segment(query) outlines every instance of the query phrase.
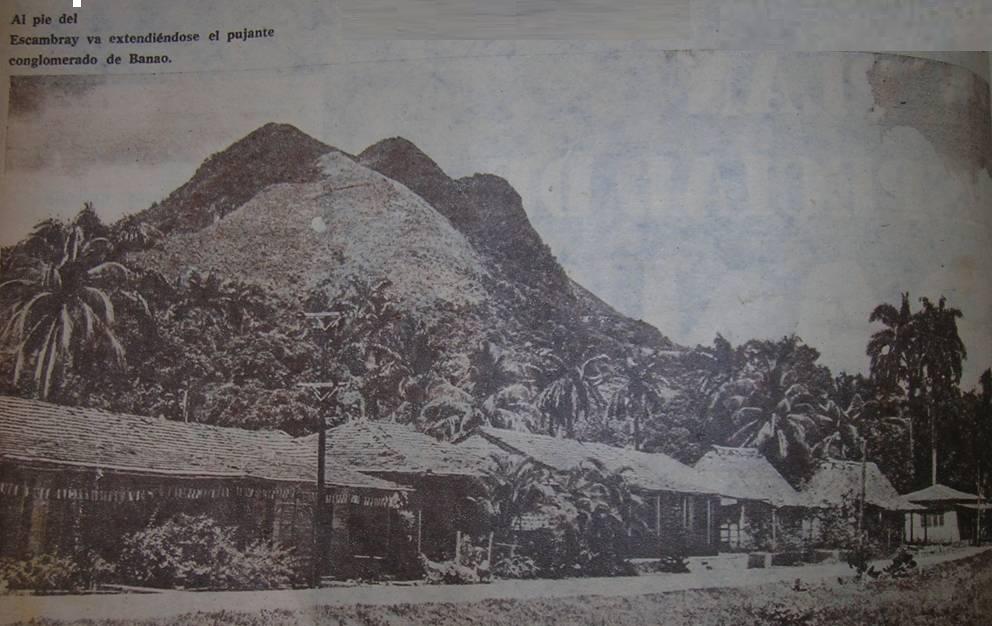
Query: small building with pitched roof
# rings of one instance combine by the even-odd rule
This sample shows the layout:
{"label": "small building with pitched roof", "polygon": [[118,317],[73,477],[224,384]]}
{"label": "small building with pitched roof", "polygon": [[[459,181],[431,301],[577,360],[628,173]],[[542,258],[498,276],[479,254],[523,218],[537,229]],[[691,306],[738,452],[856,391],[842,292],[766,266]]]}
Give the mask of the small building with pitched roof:
{"label": "small building with pitched roof", "polygon": [[[411,508],[417,516],[409,530],[415,534],[418,550],[434,561],[450,559],[455,555],[456,536],[460,532],[473,532],[478,521],[477,506],[472,499],[484,492],[480,480],[484,473],[484,466],[476,456],[456,446],[415,430],[412,425],[363,419],[350,421],[326,431],[326,462],[342,465],[366,475],[402,485],[417,492],[411,498]],[[347,527],[335,528],[335,532],[361,538],[368,543],[369,558],[373,561],[384,558],[386,546],[375,538],[385,536],[375,528],[382,520],[370,519],[362,514],[355,514],[347,523]],[[297,439],[297,445],[316,457],[317,434]]]}
{"label": "small building with pitched roof", "polygon": [[[124,535],[179,513],[210,515],[220,523],[238,527],[246,540],[266,539],[294,547],[308,572],[315,559],[325,575],[351,576],[359,549],[345,535],[332,533],[324,555],[316,555],[313,522],[316,488],[316,457],[281,431],[251,431],[115,413],[93,408],[72,407],[0,395],[0,549],[0,557],[24,558],[47,553],[63,553],[84,545],[111,561]],[[408,508],[413,489],[357,471],[333,458],[326,468],[325,518],[337,527],[355,513],[393,519]]]}
{"label": "small building with pitched roof", "polygon": [[895,488],[874,462],[867,462],[829,459],[820,462],[815,473],[802,490],[809,506],[818,509],[820,523],[817,529],[818,539],[831,548],[833,530],[849,533],[858,523],[858,509],[864,483],[864,510],[862,520],[869,535],[890,545],[894,545],[902,540],[904,514],[922,509],[899,495]]}
{"label": "small building with pitched roof", "polygon": [[703,480],[695,469],[661,453],[650,453],[603,444],[495,428],[481,427],[457,440],[458,447],[471,451],[479,458],[488,458],[495,454],[526,458],[554,473],[569,472],[592,458],[611,471],[623,471],[632,488],[639,492],[646,501],[645,510],[641,512],[648,530],[644,536],[630,537],[630,556],[651,557],[679,548],[691,554],[716,554],[718,543],[715,511],[719,505],[719,492]]}
{"label": "small building with pitched roof", "polygon": [[784,525],[786,531],[805,533],[810,532],[804,525],[804,512],[807,504],[806,498],[791,485],[785,479],[757,449],[713,446],[694,466],[706,484],[723,495],[718,515],[721,548],[727,550],[762,550],[775,548]]}
{"label": "small building with pitched roof", "polygon": [[912,543],[935,544],[950,544],[962,542],[975,542],[982,531],[983,521],[988,529],[988,504],[981,501],[978,495],[958,490],[942,484],[935,484],[923,489],[906,494],[902,497],[924,509],[906,516],[905,534],[907,541]]}

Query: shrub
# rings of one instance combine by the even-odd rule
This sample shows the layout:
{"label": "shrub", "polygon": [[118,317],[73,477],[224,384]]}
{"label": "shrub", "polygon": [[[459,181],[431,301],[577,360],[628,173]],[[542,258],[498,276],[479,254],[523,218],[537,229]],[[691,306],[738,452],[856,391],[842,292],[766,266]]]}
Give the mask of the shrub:
{"label": "shrub", "polygon": [[0,587],[9,590],[31,590],[40,591],[73,590],[81,587],[80,567],[71,558],[48,555],[41,555],[28,560],[0,559]]}
{"label": "shrub", "polygon": [[651,569],[656,572],[663,573],[689,573],[688,561],[683,554],[672,554],[665,555],[653,563]]}
{"label": "shrub", "polygon": [[431,561],[421,556],[425,581],[429,584],[461,584],[478,583],[484,581],[478,569],[452,560],[437,562]]}
{"label": "shrub", "polygon": [[493,567],[493,575],[498,578],[507,579],[529,579],[537,577],[539,570],[534,560],[527,556],[519,554],[512,554],[497,560]]}
{"label": "shrub", "polygon": [[242,589],[261,589],[285,587],[296,581],[298,562],[291,551],[275,544],[256,541],[239,548],[234,528],[221,526],[208,516],[202,515],[193,516],[182,514],[158,526],[152,526],[125,537],[121,560],[123,573],[133,581],[159,587]]}
{"label": "shrub", "polygon": [[903,547],[894,557],[891,563],[883,569],[883,573],[893,578],[902,578],[907,576],[916,570],[917,564],[911,552]]}
{"label": "shrub", "polygon": [[110,579],[116,569],[94,552],[88,551],[73,557],[45,554],[26,560],[19,560],[7,558],[0,559],[0,592],[9,590],[56,591],[76,591],[93,587]]}

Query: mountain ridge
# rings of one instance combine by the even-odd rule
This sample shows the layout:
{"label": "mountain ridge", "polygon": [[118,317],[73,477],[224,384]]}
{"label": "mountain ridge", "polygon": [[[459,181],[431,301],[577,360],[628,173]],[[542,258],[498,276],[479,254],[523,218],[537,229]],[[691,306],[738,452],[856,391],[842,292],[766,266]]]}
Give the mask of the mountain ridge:
{"label": "mountain ridge", "polygon": [[[509,318],[510,324],[497,323],[498,330],[529,327],[551,320],[567,320],[609,343],[644,344],[666,349],[675,345],[659,331],[645,322],[626,317],[570,279],[530,222],[519,194],[507,180],[492,174],[479,173],[457,179],[450,178],[437,163],[406,138],[391,137],[372,144],[356,156],[317,140],[289,124],[267,123],[204,161],[190,180],[138,216],[166,233],[166,250],[170,239],[179,237],[183,243],[173,246],[170,261],[149,265],[176,276],[185,253],[202,259],[197,268],[206,270],[229,266],[226,274],[233,275],[260,264],[234,252],[237,234],[224,220],[276,186],[327,184],[329,172],[321,163],[332,155],[337,165],[323,193],[334,187],[347,187],[340,168],[349,161],[409,190],[465,237],[482,261],[480,268],[468,269],[472,262],[460,266],[473,276],[471,291],[486,290],[490,297],[456,298],[449,290],[444,300],[477,305],[485,299],[493,306],[481,318]],[[414,267],[425,267],[423,261],[441,246],[425,241],[418,252],[410,252]],[[241,263],[209,262],[209,250],[222,247]],[[261,245],[247,246],[277,257],[280,245],[270,245],[261,232],[255,233]],[[341,202],[368,203],[368,198],[341,188],[333,193],[346,194]],[[294,236],[272,224],[266,228],[290,237],[281,243],[290,251],[296,247]],[[383,273],[381,263],[356,264],[356,272]],[[401,240],[400,236],[383,236],[369,245],[382,248]],[[331,252],[327,265],[338,263],[348,246],[339,245]],[[223,245],[212,237],[198,237],[193,234],[208,229],[220,235]],[[305,284],[304,272],[294,271],[290,283]],[[280,282],[278,276],[264,274],[270,287]],[[446,274],[433,266],[423,276]],[[334,271],[331,283],[339,286],[343,277]],[[283,190],[284,202],[301,201]],[[153,251],[141,257],[146,263],[157,256]],[[444,285],[441,278],[432,285],[435,290]],[[420,289],[429,289],[422,281],[415,281]],[[326,223],[330,217],[313,215]],[[469,254],[459,249],[455,257]],[[309,267],[320,268],[316,259]],[[297,236],[307,230],[296,228]]]}

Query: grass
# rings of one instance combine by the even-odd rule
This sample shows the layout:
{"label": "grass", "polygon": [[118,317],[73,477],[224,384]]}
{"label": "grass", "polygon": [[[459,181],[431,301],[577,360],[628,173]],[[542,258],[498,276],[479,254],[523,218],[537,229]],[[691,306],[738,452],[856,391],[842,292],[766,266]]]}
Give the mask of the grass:
{"label": "grass", "polygon": [[[166,620],[126,622],[140,626],[263,626],[343,625],[352,626],[405,626],[417,624],[499,626],[517,626],[522,624],[620,626],[645,624],[727,626],[740,624],[785,626],[798,625],[840,625],[869,624],[873,626],[966,625],[992,624],[992,553],[987,552],[967,559],[939,565],[902,579],[869,582],[864,584],[836,582],[811,586],[800,592],[783,583],[743,589],[713,589],[616,598],[592,596],[538,600],[492,600],[470,603],[401,604],[389,606],[326,606],[310,611],[265,611],[253,613],[197,613]],[[124,626],[124,621],[85,622],[72,622],[77,626]],[[31,625],[64,626],[62,622],[40,621]]]}

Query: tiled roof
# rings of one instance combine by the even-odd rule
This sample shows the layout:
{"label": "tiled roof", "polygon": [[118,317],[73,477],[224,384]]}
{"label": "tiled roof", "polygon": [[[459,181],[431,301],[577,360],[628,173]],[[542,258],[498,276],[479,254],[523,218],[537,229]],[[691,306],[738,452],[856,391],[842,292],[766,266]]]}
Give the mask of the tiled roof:
{"label": "tiled roof", "polygon": [[[113,413],[97,409],[65,406],[0,395],[0,459],[16,462],[36,462],[115,470],[131,473],[213,478],[251,478],[283,481],[316,482],[316,454],[309,458],[288,434],[280,431],[253,431]],[[405,489],[387,481],[361,474],[337,462],[327,466],[327,484],[336,486],[388,490]]]}
{"label": "tiled roof", "polygon": [[[860,498],[862,463],[857,461],[827,460],[821,462],[816,472],[804,488],[803,492],[811,504],[828,507],[841,505],[846,499],[853,502]],[[865,464],[865,503],[891,511],[901,511],[916,510],[921,508],[899,495],[888,479],[872,461]]]}
{"label": "tiled roof", "polygon": [[706,484],[718,490],[720,494],[734,498],[766,502],[776,506],[802,506],[805,500],[757,450],[752,448],[734,448],[714,446],[693,466],[701,474]]}
{"label": "tiled roof", "polygon": [[920,490],[904,495],[903,498],[912,502],[939,502],[943,501],[972,502],[978,502],[978,495],[957,490],[942,484],[935,484]]}
{"label": "tiled roof", "polygon": [[592,457],[614,471],[629,467],[629,480],[639,488],[650,491],[670,491],[684,493],[715,494],[721,493],[718,489],[705,483],[696,470],[663,454],[642,452],[608,445],[493,428],[480,428],[462,440],[462,445],[477,446],[477,442],[471,442],[471,438],[482,437],[529,458],[540,464],[559,471],[569,471]]}
{"label": "tiled roof", "polygon": [[[343,464],[362,472],[445,475],[452,476],[480,476],[483,472],[483,466],[478,457],[460,449],[453,444],[440,441],[407,425],[384,421],[354,420],[327,431],[327,461]],[[298,439],[298,445],[316,454],[317,434]]]}

